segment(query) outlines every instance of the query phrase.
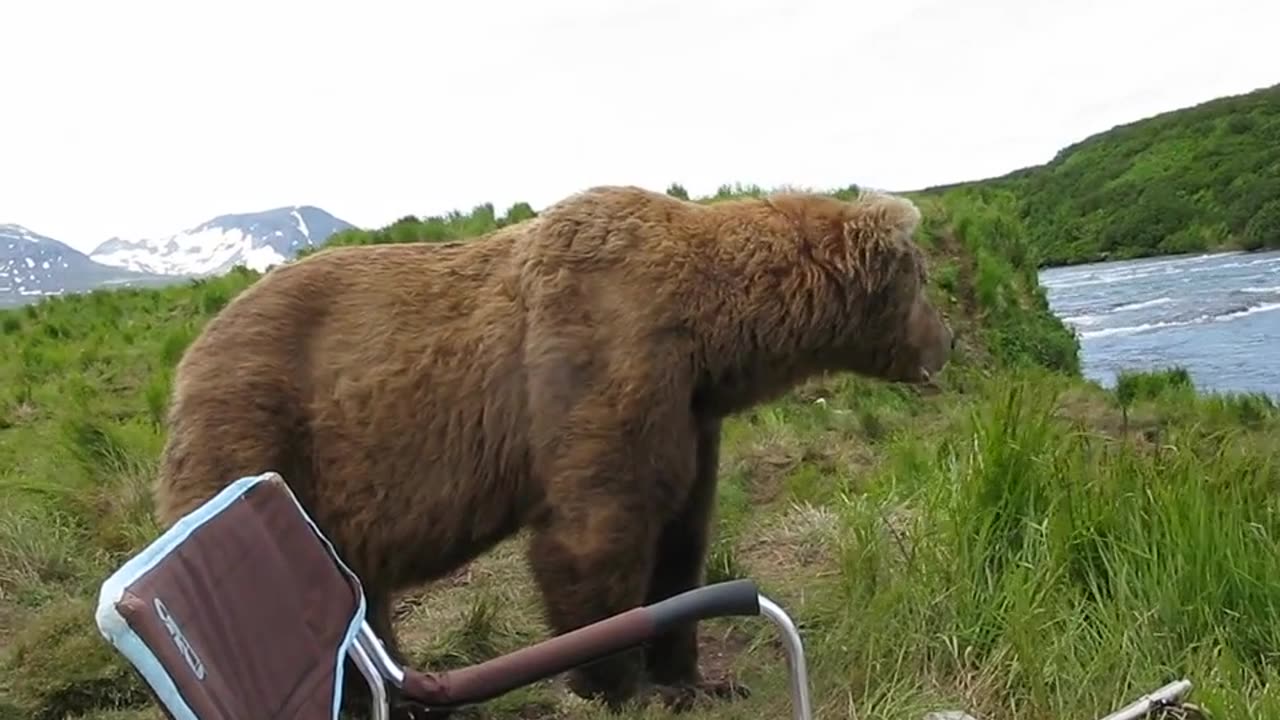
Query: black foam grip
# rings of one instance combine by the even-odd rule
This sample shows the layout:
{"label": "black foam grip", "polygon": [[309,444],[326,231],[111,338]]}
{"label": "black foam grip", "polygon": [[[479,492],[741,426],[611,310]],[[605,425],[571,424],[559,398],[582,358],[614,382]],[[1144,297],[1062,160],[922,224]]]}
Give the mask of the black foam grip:
{"label": "black foam grip", "polygon": [[652,618],[657,635],[663,633],[687,622],[722,616],[750,616],[759,614],[759,592],[756,583],[749,579],[741,579],[704,586],[687,591],[645,607]]}

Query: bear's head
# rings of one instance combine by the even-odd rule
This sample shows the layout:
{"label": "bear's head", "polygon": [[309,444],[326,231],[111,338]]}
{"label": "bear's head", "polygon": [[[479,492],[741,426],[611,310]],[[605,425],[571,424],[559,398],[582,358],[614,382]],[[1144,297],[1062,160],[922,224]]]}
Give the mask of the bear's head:
{"label": "bear's head", "polygon": [[834,367],[894,382],[933,386],[937,375],[949,362],[955,343],[955,334],[929,296],[926,256],[912,238],[920,222],[920,212],[911,201],[896,196],[868,193],[844,204],[838,230],[828,235],[822,250],[824,265],[833,270],[843,313],[830,359]]}

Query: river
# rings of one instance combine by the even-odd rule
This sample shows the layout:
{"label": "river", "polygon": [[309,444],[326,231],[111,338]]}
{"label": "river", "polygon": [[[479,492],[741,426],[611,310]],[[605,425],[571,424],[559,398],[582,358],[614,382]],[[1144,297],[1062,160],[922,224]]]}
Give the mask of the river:
{"label": "river", "polygon": [[1039,274],[1054,312],[1079,333],[1084,375],[1112,388],[1117,370],[1124,369],[1152,369],[1180,364],[1189,371],[1198,388],[1216,391],[1261,392],[1280,399],[1280,251],[1261,253],[1220,253],[1099,263],[1045,269]]}

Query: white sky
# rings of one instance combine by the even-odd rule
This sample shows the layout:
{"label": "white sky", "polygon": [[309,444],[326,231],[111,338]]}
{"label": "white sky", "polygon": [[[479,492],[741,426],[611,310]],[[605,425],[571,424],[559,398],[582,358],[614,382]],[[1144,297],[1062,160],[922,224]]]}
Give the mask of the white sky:
{"label": "white sky", "polygon": [[0,222],[15,222],[85,250],[108,238],[168,235],[220,214],[313,203],[358,226],[380,226],[408,213],[432,214],[492,200],[500,211],[519,199],[538,207],[591,184],[632,183],[660,190],[676,180],[698,195],[733,181],[832,187],[855,183],[897,190],[987,176],[1047,160],[1062,146],[1092,133],[1160,111],[1280,82],[1280,3],[1275,0],[1177,0],[883,0],[524,0],[249,0],[190,2],[5,0],[0,12]]}

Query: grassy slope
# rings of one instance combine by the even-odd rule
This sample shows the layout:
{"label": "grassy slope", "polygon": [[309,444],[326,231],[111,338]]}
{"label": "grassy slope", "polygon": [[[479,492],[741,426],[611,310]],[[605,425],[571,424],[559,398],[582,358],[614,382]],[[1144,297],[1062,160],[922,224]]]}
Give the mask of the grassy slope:
{"label": "grassy slope", "polygon": [[1015,191],[1022,200],[1021,212],[1044,263],[1054,265],[1210,250],[1280,247],[1280,84],[1238,96],[1225,97],[1126,124],[1092,136],[1061,150],[1049,163],[988,180],[951,186],[995,188]]}
{"label": "grassy slope", "polygon": [[[920,239],[932,252],[937,296],[962,332],[961,353],[944,376],[948,393],[925,398],[898,387],[847,377],[823,378],[727,424],[712,579],[750,575],[794,614],[807,641],[818,717],[919,718],[925,709],[960,705],[985,718],[1095,717],[1176,675],[1192,676],[1209,708],[1232,718],[1276,716],[1280,703],[1269,660],[1280,643],[1280,586],[1265,581],[1280,569],[1280,524],[1275,515],[1277,412],[1258,398],[1199,398],[1172,374],[1123,384],[1124,414],[1115,397],[1079,380],[1075,340],[1050,313],[1034,274],[1036,262],[1008,195],[956,192],[922,199],[928,221]],[[170,368],[204,321],[253,280],[252,272],[157,291],[102,292],[50,301],[0,315],[0,648],[0,717],[160,718],[139,702],[138,683],[94,633],[91,610],[101,578],[153,536],[147,488],[159,446]],[[543,635],[535,597],[515,542],[403,603],[402,631],[421,665],[447,666],[513,648]],[[694,717],[785,717],[789,713],[779,651],[761,622],[706,622],[707,664],[736,669],[757,691],[746,704],[706,709]],[[473,213],[425,221],[406,219],[381,234],[343,233],[338,243],[470,236],[503,221],[486,205]],[[567,700],[555,683],[544,683],[488,705],[492,717],[604,717],[596,708]]]}

